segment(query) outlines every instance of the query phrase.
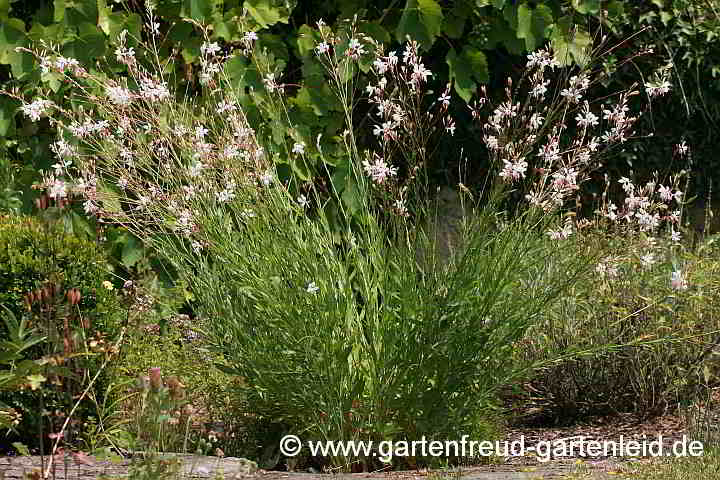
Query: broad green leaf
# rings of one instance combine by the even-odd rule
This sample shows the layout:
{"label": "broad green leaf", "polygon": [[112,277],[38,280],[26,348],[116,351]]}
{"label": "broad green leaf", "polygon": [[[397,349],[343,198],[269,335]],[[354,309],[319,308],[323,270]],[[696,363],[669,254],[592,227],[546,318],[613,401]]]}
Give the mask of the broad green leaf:
{"label": "broad green leaf", "polygon": [[3,95],[4,96],[0,96],[0,136],[6,136],[13,133],[15,125],[14,118],[20,103],[14,99]]}
{"label": "broad green leaf", "polygon": [[96,25],[98,24],[99,14],[98,4],[97,0],[64,0],[66,10],[64,18],[68,25],[73,26],[77,26],[83,23],[90,23]]}
{"label": "broad green leaf", "polygon": [[0,63],[8,63],[11,67],[11,71],[14,78],[21,79],[30,74],[37,68],[34,59],[31,54],[24,52],[18,52],[14,51],[9,51],[5,57],[5,61]]}
{"label": "broad green leaf", "polygon": [[391,37],[389,32],[382,26],[376,22],[363,22],[359,25],[358,30],[362,33],[364,33],[379,42],[383,44],[389,44],[391,41]]}
{"label": "broad green leaf", "polygon": [[33,42],[38,42],[41,40],[48,42],[61,43],[65,35],[65,26],[60,23],[53,24],[45,26],[39,23],[33,23],[31,28],[27,35],[28,39]]}
{"label": "broad green leaf", "polygon": [[441,31],[442,22],[444,17],[440,5],[434,0],[407,0],[403,13],[396,31],[396,38],[400,43],[405,42],[407,37],[417,41],[426,49],[430,48]]}
{"label": "broad green leaf", "polygon": [[574,28],[571,17],[563,17],[557,21],[553,28],[551,36],[551,41],[557,62],[562,66],[566,66],[575,63],[581,66],[586,65],[589,60],[589,51],[592,44],[592,40],[588,33],[578,28]]}
{"label": "broad green leaf", "polygon": [[8,15],[10,7],[10,0],[0,0],[0,18],[6,18]]}
{"label": "broad green leaf", "polygon": [[106,210],[112,213],[120,213],[122,210],[120,199],[118,194],[110,187],[103,183],[99,183],[97,187],[99,199],[102,201],[103,207]]}
{"label": "broad green leaf", "polygon": [[98,16],[98,26],[106,35],[110,35],[109,22],[109,16],[111,11],[107,4],[107,0],[97,0]]}
{"label": "broad green leaf", "polygon": [[127,236],[122,248],[121,257],[121,261],[126,268],[132,268],[136,263],[144,257],[144,249],[142,243],[133,236]]}
{"label": "broad green leaf", "polygon": [[88,23],[83,23],[78,26],[78,35],[76,39],[63,46],[62,52],[66,56],[78,59],[82,64],[87,65],[92,64],[94,60],[105,55],[107,48],[107,42],[105,36],[102,32],[96,25]]}
{"label": "broad green leaf", "polygon": [[127,43],[130,45],[134,45],[138,43],[141,38],[143,21],[141,16],[135,13],[129,14],[114,12],[109,15],[109,38],[114,42],[123,30],[127,30]]}
{"label": "broad green leaf", "polygon": [[59,23],[63,21],[65,17],[65,12],[67,7],[66,4],[66,0],[54,0],[53,4],[54,10],[54,14],[53,19],[55,23]]}
{"label": "broad green leaf", "polygon": [[206,0],[184,0],[181,15],[202,22],[210,19],[213,8],[213,2]]}
{"label": "broad green leaf", "polygon": [[293,171],[301,181],[309,181],[311,176],[309,168],[306,160],[301,156],[296,156],[291,158],[290,162]]}
{"label": "broad green leaf", "polygon": [[53,71],[49,71],[41,74],[41,81],[48,84],[53,92],[57,93],[62,86],[62,83],[64,78],[63,74]]}
{"label": "broad green leaf", "polygon": [[596,14],[600,9],[600,0],[572,0],[572,5],[575,10],[580,13],[584,15],[589,14]]}
{"label": "broad green leaf", "polygon": [[624,13],[624,2],[617,0],[609,2],[605,8],[607,10],[609,18],[616,18],[622,16]]}
{"label": "broad green leaf", "polygon": [[444,19],[442,30],[450,38],[458,39],[462,37],[468,16],[471,12],[470,7],[463,2],[458,1],[448,13]]}
{"label": "broad green leaf", "polygon": [[261,51],[267,51],[268,55],[268,59],[277,71],[283,71],[290,58],[289,52],[286,44],[281,36],[267,33],[260,33],[255,47]]}
{"label": "broad green leaf", "polygon": [[236,22],[234,22],[220,11],[214,12],[212,17],[213,33],[213,39],[217,39],[220,38],[226,41],[231,41],[233,38],[233,34],[237,31]]}
{"label": "broad green leaf", "polygon": [[525,40],[526,48],[531,51],[534,50],[536,41],[535,37],[532,31],[532,17],[533,13],[531,8],[527,4],[523,4],[518,7],[517,18],[518,27],[517,28],[517,37]]}
{"label": "broad green leaf", "polygon": [[7,64],[11,63],[10,56],[15,52],[15,48],[19,46],[25,46],[27,41],[27,36],[25,32],[25,25],[22,20],[14,18],[7,19],[0,19],[0,63]]}
{"label": "broad green leaf", "polygon": [[324,81],[322,84],[315,86],[306,86],[301,88],[292,102],[300,106],[306,106],[312,109],[316,116],[325,116],[329,114],[331,110],[338,110],[340,106],[328,86]]}
{"label": "broad green leaf", "polygon": [[299,54],[302,57],[309,55],[313,55],[314,48],[320,40],[320,36],[316,29],[314,29],[305,23],[298,29],[297,40],[296,42]]}
{"label": "broad green leaf", "polygon": [[517,37],[525,40],[525,46],[528,51],[532,51],[542,44],[546,35],[546,29],[553,21],[552,12],[549,7],[543,5],[539,5],[532,9],[527,4],[523,4],[518,7],[517,18]]}
{"label": "broad green leaf", "polygon": [[487,83],[489,79],[488,67],[487,60],[483,52],[473,47],[465,46],[459,55],[453,48],[449,51],[446,57],[446,62],[449,67],[449,75],[454,84],[454,88],[457,93],[464,101],[468,102],[477,89],[477,83]]}
{"label": "broad green leaf", "polygon": [[290,13],[294,5],[288,5],[287,3],[276,0],[245,0],[244,6],[252,18],[259,24],[262,29],[280,23],[288,23]]}

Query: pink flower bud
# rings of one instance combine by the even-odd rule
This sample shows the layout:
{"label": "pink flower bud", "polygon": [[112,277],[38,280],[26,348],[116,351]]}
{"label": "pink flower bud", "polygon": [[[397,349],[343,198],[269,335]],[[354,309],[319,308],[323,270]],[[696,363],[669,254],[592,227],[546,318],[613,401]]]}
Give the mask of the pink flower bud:
{"label": "pink flower bud", "polygon": [[149,367],[150,386],[153,391],[159,391],[163,386],[163,382],[161,372],[161,367]]}

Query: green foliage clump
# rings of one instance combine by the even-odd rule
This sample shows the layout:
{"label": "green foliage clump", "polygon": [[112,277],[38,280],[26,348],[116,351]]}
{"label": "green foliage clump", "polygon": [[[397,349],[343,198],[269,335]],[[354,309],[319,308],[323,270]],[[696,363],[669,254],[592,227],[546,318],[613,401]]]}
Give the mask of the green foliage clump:
{"label": "green foliage clump", "polygon": [[66,290],[72,288],[79,290],[82,296],[78,305],[83,315],[89,317],[94,328],[107,332],[116,328],[120,304],[115,293],[102,283],[109,280],[109,272],[103,252],[95,243],[64,233],[60,226],[47,225],[36,217],[0,217],[0,303],[5,305],[18,316],[26,309],[25,295],[42,287],[51,280]]}
{"label": "green foliage clump", "polygon": [[[101,368],[103,354],[112,354],[109,341],[118,331],[124,316],[121,304],[112,285],[103,252],[95,244],[65,233],[60,223],[52,220],[58,208],[52,208],[42,212],[38,217],[0,217],[0,305],[5,306],[9,315],[20,319],[46,339],[23,351],[23,359],[44,365],[35,382],[20,382],[0,395],[0,400],[22,415],[22,421],[17,424],[12,438],[34,447],[40,439],[39,432],[44,429],[43,435],[47,434],[45,412],[62,412],[67,414],[76,400],[75,396],[82,390]],[[104,380],[99,376],[93,388],[100,388]],[[13,332],[2,330],[0,334],[5,336]]]}
{"label": "green foliage clump", "polygon": [[[624,246],[616,240],[610,242],[613,255],[602,260],[598,269],[579,279],[544,320],[531,330],[526,340],[518,345],[518,352],[530,364],[555,359],[537,370],[530,382],[535,397],[542,398],[535,411],[536,420],[567,424],[588,416],[631,412],[643,415],[661,414],[668,409],[694,402],[702,380],[717,379],[716,348],[720,342],[718,317],[720,284],[717,279],[720,264],[707,243],[692,252],[677,245],[661,248],[651,239],[640,239],[629,242]],[[596,235],[591,243],[597,246],[599,240]]]}

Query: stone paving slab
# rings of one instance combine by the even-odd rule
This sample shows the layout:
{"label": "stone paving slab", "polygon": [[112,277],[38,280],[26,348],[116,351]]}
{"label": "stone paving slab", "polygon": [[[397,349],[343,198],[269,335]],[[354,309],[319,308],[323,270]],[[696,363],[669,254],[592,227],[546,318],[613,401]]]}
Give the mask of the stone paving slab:
{"label": "stone paving slab", "polygon": [[[505,464],[468,467],[458,471],[402,471],[346,474],[294,473],[258,470],[254,462],[238,458],[223,458],[192,455],[164,456],[184,461],[181,479],[217,478],[217,473],[222,473],[224,480],[247,480],[522,480],[561,479],[577,471],[579,467],[575,460],[560,460],[532,466],[524,466]],[[121,479],[127,476],[130,460],[125,459],[117,463],[91,458],[92,464],[76,464],[69,455],[55,465],[54,478],[72,480],[94,480],[102,477],[114,479]],[[37,455],[28,457],[0,457],[0,480],[24,480],[26,475],[41,467],[41,459]],[[593,462],[583,462],[584,470],[592,475],[583,479],[604,480],[618,477],[609,473],[617,469],[618,464],[610,460]]]}

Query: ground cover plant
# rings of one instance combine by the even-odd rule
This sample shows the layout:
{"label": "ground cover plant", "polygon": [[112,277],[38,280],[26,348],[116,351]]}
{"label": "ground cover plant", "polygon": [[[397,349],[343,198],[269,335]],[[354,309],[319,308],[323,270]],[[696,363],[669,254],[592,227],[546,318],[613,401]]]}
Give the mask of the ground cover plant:
{"label": "ground cover plant", "polygon": [[[483,439],[495,434],[500,391],[528,375],[561,408],[611,407],[619,410],[667,407],[668,397],[687,398],[693,383],[676,383],[710,357],[713,305],[715,265],[684,254],[678,243],[683,193],[677,179],[638,187],[627,179],[619,179],[629,201],[617,208],[604,196],[596,216],[620,224],[595,224],[583,218],[577,194],[610,149],[629,140],[636,117],[630,110],[639,93],[634,87],[598,101],[588,97],[589,86],[600,78],[591,61],[604,47],[574,51],[575,66],[567,62],[567,52],[542,49],[529,54],[524,72],[497,95],[481,89],[474,101],[463,105],[477,122],[492,167],[484,183],[451,185],[461,213],[448,232],[436,232],[440,195],[431,171],[440,143],[456,133],[452,84],[435,91],[419,44],[409,37],[398,51],[390,51],[349,21],[333,29],[321,22],[307,31],[307,50],[324,69],[320,75],[341,111],[343,134],[311,136],[293,112],[286,91],[291,88],[253,31],[242,32],[243,57],[226,58],[219,43],[206,39],[200,46],[199,92],[178,92],[158,51],[157,13],[149,8],[144,36],[119,31],[114,59],[123,72],[114,76],[91,70],[47,44],[20,51],[35,57],[44,73],[57,75],[75,96],[67,109],[48,100],[41,89],[28,99],[18,91],[5,92],[29,120],[50,122],[59,134],[52,147],[58,161],[41,182],[49,198],[60,204],[80,200],[86,213],[107,224],[120,224],[159,255],[188,287],[193,305],[194,329],[204,343],[203,362],[219,369],[218,380],[195,378],[190,388],[214,387],[231,378],[226,395],[264,437],[249,451],[272,467],[278,464],[277,439],[286,432],[324,440],[454,438],[464,433]],[[186,386],[196,364],[157,367],[152,346],[141,342],[155,322],[145,322],[125,351],[124,363],[111,370],[126,380],[142,377],[130,393],[121,382],[94,397],[97,407],[108,406],[86,438],[90,449],[108,445],[119,451],[211,450],[217,443],[206,442]],[[597,377],[571,388],[554,381],[569,367],[583,373],[601,362]],[[240,61],[252,65],[257,82],[252,89],[229,81],[228,69]],[[376,459],[336,457],[320,466],[367,470],[381,466]],[[243,94],[274,123],[254,129],[242,102]],[[670,89],[664,69],[642,89],[651,99]],[[182,357],[188,339],[168,335],[155,347]],[[461,180],[471,175],[474,156],[461,153]],[[394,460],[394,466],[418,465],[427,459]],[[663,293],[661,300],[646,300],[646,288]],[[618,381],[616,366],[622,361],[629,376]],[[604,275],[600,298],[591,276]],[[667,252],[663,270],[648,267]],[[569,346],[567,341],[578,331],[590,333]],[[645,368],[654,363],[666,371],[650,375]],[[620,236],[633,239],[621,248],[612,242]],[[358,141],[365,123],[371,143]],[[123,282],[123,295],[132,295],[134,284]],[[200,22],[188,22],[202,34],[210,35]],[[624,255],[625,267],[607,256]],[[652,240],[662,227],[668,239]],[[608,281],[618,269],[627,276]]]}

